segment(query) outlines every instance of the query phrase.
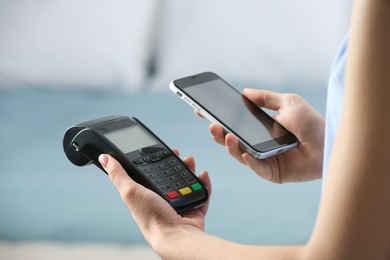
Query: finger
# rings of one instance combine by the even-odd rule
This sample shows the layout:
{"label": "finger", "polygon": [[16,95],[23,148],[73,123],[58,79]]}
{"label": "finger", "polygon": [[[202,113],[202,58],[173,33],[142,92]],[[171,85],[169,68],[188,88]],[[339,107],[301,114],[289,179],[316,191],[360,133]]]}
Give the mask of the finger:
{"label": "finger", "polygon": [[205,118],[196,110],[194,110],[194,113],[199,117],[203,119]]}
{"label": "finger", "polygon": [[117,160],[116,160],[110,155],[103,154],[98,157],[100,163],[107,173],[109,177],[115,186],[118,190],[123,200],[128,204],[130,198],[134,197],[129,194],[130,193],[135,194],[138,189],[140,185],[133,181]]}
{"label": "finger", "polygon": [[209,195],[207,203],[203,206],[201,210],[204,215],[204,217],[207,213],[211,196],[212,192],[212,186],[211,181],[209,175],[207,171],[204,171],[200,173],[199,178],[205,186],[206,186],[209,193]]}
{"label": "finger", "polygon": [[211,181],[209,175],[207,171],[204,171],[200,173],[199,178],[202,182],[207,188],[210,194],[212,191],[212,186]]}
{"label": "finger", "polygon": [[147,228],[151,220],[163,213],[167,213],[166,208],[172,209],[171,216],[177,216],[177,215],[165,200],[152,191],[139,184],[132,180],[117,160],[116,160],[110,155],[103,154],[99,156],[99,161],[118,190],[123,200],[129,208],[133,216],[140,227]]}
{"label": "finger", "polygon": [[[188,156],[184,158],[183,161],[194,173],[195,171],[195,161],[193,157],[192,156]],[[179,157],[180,157],[180,153],[178,149],[174,148],[171,150]]]}
{"label": "finger", "polygon": [[176,155],[180,157],[180,153],[178,149],[174,148],[172,150]]}
{"label": "finger", "polygon": [[196,170],[195,165],[195,161],[193,157],[192,156],[188,156],[184,158],[183,161],[191,170],[191,171],[195,172]]}
{"label": "finger", "polygon": [[283,100],[283,94],[281,94],[269,91],[246,88],[245,90],[244,88],[243,95],[245,96],[258,106],[261,107],[277,111],[278,110],[279,110],[282,104]]}
{"label": "finger", "polygon": [[222,127],[218,123],[214,123],[209,126],[209,130],[212,137],[215,142],[222,145],[225,145],[225,133]]}
{"label": "finger", "polygon": [[118,187],[119,186],[124,182],[128,182],[130,178],[121,165],[114,158],[109,155],[103,154],[101,154],[98,159],[100,163],[107,173],[112,182]]}
{"label": "finger", "polygon": [[243,159],[248,166],[261,177],[264,179],[268,181],[272,181],[273,177],[272,170],[266,162],[267,159],[262,159],[264,160],[253,158],[250,154],[246,153],[245,152],[242,156]]}
{"label": "finger", "polygon": [[245,162],[242,157],[242,155],[244,152],[241,148],[239,144],[238,138],[234,135],[230,133],[228,133],[225,138],[225,145],[228,152],[231,155],[241,163],[245,164]]}

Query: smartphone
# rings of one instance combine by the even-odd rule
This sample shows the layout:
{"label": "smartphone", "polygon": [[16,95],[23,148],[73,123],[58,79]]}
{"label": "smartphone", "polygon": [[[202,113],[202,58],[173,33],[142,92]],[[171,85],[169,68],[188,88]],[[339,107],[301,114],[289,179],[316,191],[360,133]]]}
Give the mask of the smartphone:
{"label": "smartphone", "polygon": [[179,97],[187,103],[205,118],[212,122],[217,122],[223,127],[224,131],[233,133],[239,139],[240,147],[255,158],[262,159],[287,151],[297,146],[298,139],[270,116],[215,73],[208,72],[197,74],[174,80],[170,84],[170,89]]}
{"label": "smartphone", "polygon": [[90,164],[94,164],[105,172],[98,160],[99,154],[109,154],[119,161],[128,174],[133,180],[155,192],[164,199],[179,213],[191,210],[202,206],[208,199],[208,191],[206,187],[198,178],[168,146],[156,135],[137,119],[133,117],[121,116],[109,116],[81,123],[71,127],[66,131],[63,140],[63,149],[68,159],[77,166],[82,166]]}

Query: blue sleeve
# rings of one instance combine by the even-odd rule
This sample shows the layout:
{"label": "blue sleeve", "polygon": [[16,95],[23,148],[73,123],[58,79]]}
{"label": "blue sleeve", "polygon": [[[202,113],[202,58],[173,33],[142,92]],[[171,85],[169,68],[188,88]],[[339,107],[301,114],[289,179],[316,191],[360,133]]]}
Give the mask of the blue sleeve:
{"label": "blue sleeve", "polygon": [[326,118],[325,137],[324,150],[323,173],[323,183],[325,182],[328,165],[332,150],[334,141],[337,133],[343,108],[344,98],[345,64],[346,64],[347,48],[349,34],[347,33],[336,55],[332,65],[328,86],[327,104],[326,111]]}

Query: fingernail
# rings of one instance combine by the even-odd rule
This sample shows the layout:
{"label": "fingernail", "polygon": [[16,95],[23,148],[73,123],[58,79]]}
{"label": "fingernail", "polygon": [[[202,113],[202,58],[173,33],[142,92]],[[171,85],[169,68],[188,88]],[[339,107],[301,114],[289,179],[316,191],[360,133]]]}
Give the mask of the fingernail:
{"label": "fingernail", "polygon": [[229,141],[226,142],[227,147],[231,147],[231,142]]}
{"label": "fingernail", "polygon": [[211,132],[211,136],[214,137],[215,137],[215,133],[213,132]]}
{"label": "fingernail", "polygon": [[107,165],[109,159],[107,155],[103,154],[101,154],[98,159],[99,159],[100,164],[105,168]]}

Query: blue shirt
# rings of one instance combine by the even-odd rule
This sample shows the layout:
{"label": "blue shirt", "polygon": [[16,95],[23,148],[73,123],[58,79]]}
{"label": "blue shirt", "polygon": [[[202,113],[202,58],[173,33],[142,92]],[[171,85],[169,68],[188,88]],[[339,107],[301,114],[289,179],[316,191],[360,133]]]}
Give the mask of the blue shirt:
{"label": "blue shirt", "polygon": [[349,34],[347,33],[343,40],[341,45],[338,50],[332,65],[328,86],[328,91],[326,109],[326,116],[325,137],[324,150],[323,173],[323,178],[322,183],[324,184],[328,167],[328,165],[332,150],[335,138],[338,130],[343,107],[344,99],[345,63],[346,65],[347,47]]}

